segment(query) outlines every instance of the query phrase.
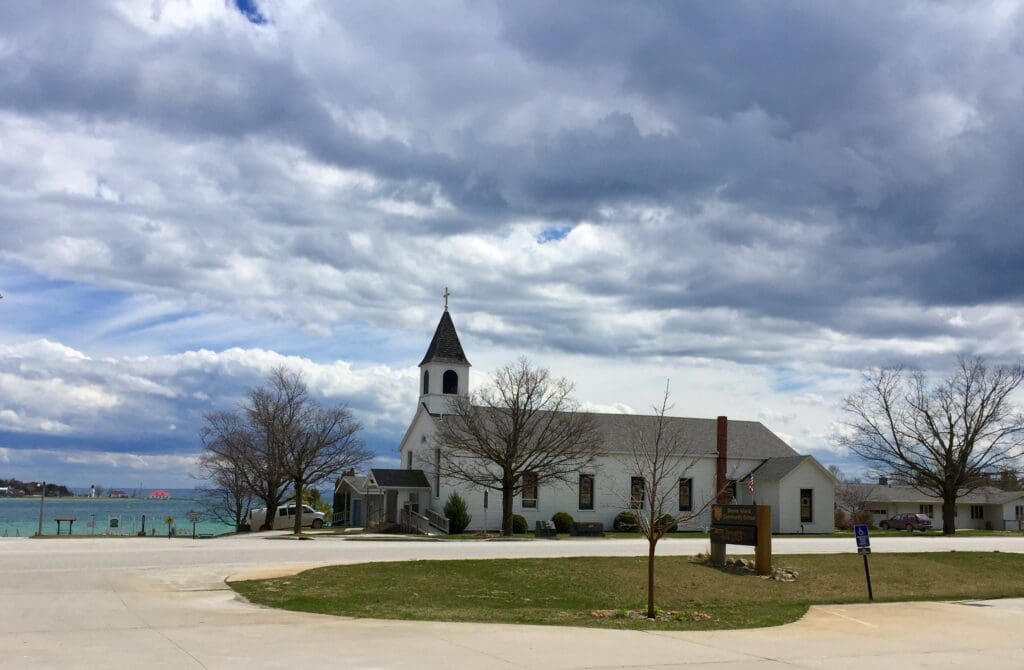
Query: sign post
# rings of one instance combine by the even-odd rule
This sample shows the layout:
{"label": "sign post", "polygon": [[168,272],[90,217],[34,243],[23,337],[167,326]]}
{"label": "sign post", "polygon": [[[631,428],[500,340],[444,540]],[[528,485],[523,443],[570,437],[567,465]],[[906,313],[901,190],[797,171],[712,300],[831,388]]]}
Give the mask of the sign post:
{"label": "sign post", "polygon": [[867,524],[855,524],[854,529],[858,554],[862,554],[869,600],[873,602],[873,593],[869,567],[868,555],[871,553],[869,531]]}
{"label": "sign post", "polygon": [[42,536],[43,532],[43,521],[44,505],[46,493],[46,484],[45,480],[42,484],[42,493],[40,499],[40,503],[38,519],[38,523],[37,536]]}
{"label": "sign post", "polygon": [[196,539],[196,524],[199,518],[199,512],[189,510],[188,514],[188,518],[192,523],[192,539]]}
{"label": "sign post", "polygon": [[726,544],[737,544],[755,547],[755,564],[757,573],[763,575],[771,575],[771,507],[764,505],[713,505],[710,535],[713,556],[719,556],[724,560]]}

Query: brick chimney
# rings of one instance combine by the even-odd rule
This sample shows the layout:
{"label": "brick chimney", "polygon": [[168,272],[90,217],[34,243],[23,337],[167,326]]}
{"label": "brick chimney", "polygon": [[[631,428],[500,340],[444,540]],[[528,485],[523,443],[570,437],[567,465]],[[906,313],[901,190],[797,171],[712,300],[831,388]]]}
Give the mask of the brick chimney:
{"label": "brick chimney", "polygon": [[726,489],[728,483],[727,476],[727,443],[728,439],[727,430],[727,416],[717,416],[717,429],[716,442],[717,448],[716,471],[716,482],[717,500],[718,504],[728,504],[731,502],[730,497]]}

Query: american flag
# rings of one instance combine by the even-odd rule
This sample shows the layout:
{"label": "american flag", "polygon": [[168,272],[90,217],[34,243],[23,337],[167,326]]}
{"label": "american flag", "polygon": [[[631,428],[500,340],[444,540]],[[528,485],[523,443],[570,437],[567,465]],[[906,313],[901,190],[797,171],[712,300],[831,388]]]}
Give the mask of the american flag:
{"label": "american flag", "polygon": [[753,471],[749,475],[747,485],[748,490],[752,495],[755,491],[754,476]]}

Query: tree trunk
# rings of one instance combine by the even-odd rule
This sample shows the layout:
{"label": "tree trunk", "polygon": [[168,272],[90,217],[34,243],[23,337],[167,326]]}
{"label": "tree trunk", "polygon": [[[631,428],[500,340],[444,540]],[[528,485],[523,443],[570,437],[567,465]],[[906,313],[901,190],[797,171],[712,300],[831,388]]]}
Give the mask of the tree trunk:
{"label": "tree trunk", "polygon": [[503,479],[502,486],[502,535],[510,538],[513,534],[513,499],[514,481],[510,476],[506,475]]}
{"label": "tree trunk", "polygon": [[293,532],[297,535],[301,533],[302,525],[302,494],[303,490],[301,481],[295,481],[295,518]]}
{"label": "tree trunk", "polygon": [[278,506],[280,501],[271,499],[263,499],[264,504],[266,505],[267,512],[265,516],[264,523],[260,526],[259,531],[272,530]]}
{"label": "tree trunk", "polygon": [[655,550],[657,540],[652,536],[649,540],[648,567],[647,609],[647,617],[653,620],[656,616],[655,605],[655,601],[654,597],[655,593]]}
{"label": "tree trunk", "polygon": [[951,494],[947,492],[944,496],[944,500],[942,505],[943,527],[943,535],[954,535],[956,527],[955,514],[956,497],[955,492]]}

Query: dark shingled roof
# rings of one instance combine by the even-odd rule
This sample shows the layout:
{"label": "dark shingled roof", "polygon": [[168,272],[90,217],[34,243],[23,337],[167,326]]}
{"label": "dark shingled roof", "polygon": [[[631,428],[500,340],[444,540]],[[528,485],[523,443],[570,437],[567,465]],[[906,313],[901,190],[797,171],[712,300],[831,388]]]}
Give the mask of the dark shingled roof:
{"label": "dark shingled roof", "polygon": [[759,466],[754,469],[755,479],[761,479],[767,481],[779,481],[800,465],[811,456],[788,456],[786,457],[775,457],[769,458]]}
{"label": "dark shingled roof", "polygon": [[469,364],[461,345],[453,321],[447,309],[442,315],[421,365],[432,362],[458,363]]}
{"label": "dark shingled roof", "polygon": [[383,488],[430,488],[427,478],[422,470],[402,469],[371,469],[370,473],[377,485]]}
{"label": "dark shingled roof", "polygon": [[[728,419],[728,459],[749,459],[804,458],[760,422]],[[639,429],[651,433],[656,429],[657,417],[650,415],[588,412],[595,422],[604,444],[601,452],[606,454],[625,453]],[[666,417],[667,428],[679,431],[689,453],[694,456],[717,456],[717,419],[677,417]],[[487,407],[474,406],[485,412],[494,411]]]}
{"label": "dark shingled roof", "polygon": [[[730,419],[728,423],[728,459],[762,459],[797,456],[797,452],[759,422],[734,420]],[[651,415],[593,413],[604,438],[604,452],[623,452],[638,428],[651,432],[655,429],[657,418]],[[679,430],[693,455],[717,455],[717,419],[678,417],[666,417],[668,427]]]}

